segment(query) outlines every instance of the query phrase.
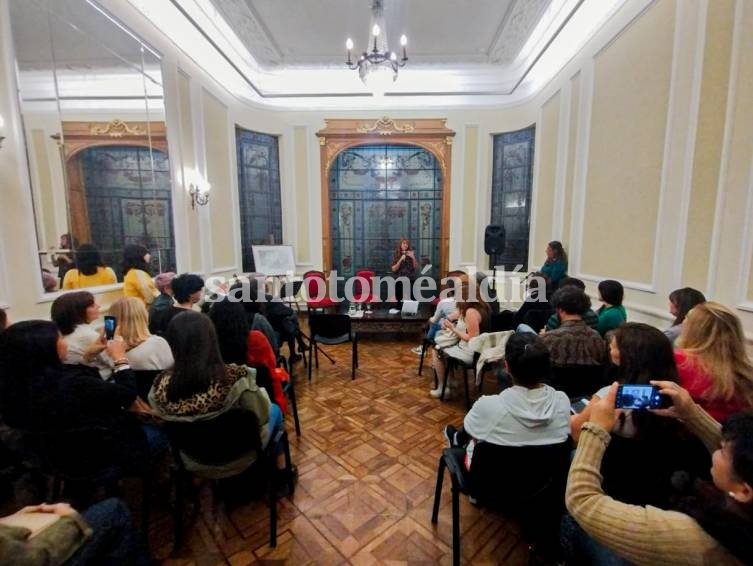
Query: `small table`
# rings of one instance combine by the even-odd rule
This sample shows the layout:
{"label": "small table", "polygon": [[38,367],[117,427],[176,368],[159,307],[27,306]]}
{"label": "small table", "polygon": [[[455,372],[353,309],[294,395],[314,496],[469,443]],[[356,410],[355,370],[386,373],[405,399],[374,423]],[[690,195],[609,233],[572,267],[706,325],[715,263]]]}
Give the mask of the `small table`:
{"label": "small table", "polygon": [[[420,303],[417,314],[409,316],[404,315],[400,312],[390,314],[389,310],[398,308],[394,303],[377,303],[372,305],[372,312],[368,313],[364,310],[360,311],[358,316],[351,316],[352,329],[362,336],[392,338],[396,335],[400,337],[409,336],[413,338],[423,335],[432,310],[430,303]],[[349,304],[345,301],[339,310],[343,314],[348,314]]]}

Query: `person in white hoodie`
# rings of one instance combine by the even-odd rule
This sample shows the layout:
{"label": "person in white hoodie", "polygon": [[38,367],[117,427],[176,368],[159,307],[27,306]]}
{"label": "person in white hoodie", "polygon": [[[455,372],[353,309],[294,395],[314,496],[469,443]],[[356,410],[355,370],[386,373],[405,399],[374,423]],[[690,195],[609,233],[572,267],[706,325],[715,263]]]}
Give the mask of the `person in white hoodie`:
{"label": "person in white hoodie", "polygon": [[550,374],[549,351],[537,335],[525,333],[511,335],[505,347],[505,366],[512,379],[513,385],[496,395],[481,396],[465,417],[463,425],[459,430],[450,424],[443,431],[451,446],[466,446],[465,466],[470,471],[474,446],[482,441],[507,446],[549,445],[564,442],[570,434],[570,402],[565,393],[554,389],[543,382]]}

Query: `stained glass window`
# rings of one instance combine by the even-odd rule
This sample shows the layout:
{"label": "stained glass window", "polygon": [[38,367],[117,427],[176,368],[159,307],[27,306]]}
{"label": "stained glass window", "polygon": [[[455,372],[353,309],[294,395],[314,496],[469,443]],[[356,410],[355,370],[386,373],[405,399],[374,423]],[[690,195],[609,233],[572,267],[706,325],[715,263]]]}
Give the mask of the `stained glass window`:
{"label": "stained glass window", "polygon": [[84,183],[91,241],[99,250],[106,265],[111,266],[122,276],[122,249],[125,244],[137,244],[145,246],[150,252],[152,259],[151,269],[153,273],[175,270],[175,249],[172,224],[171,183],[168,157],[166,153],[145,147],[123,146],[105,146],[85,149],[80,154],[81,171]]}
{"label": "stained glass window", "polygon": [[244,272],[251,272],[255,271],[251,245],[283,244],[280,177],[279,168],[278,137],[236,127],[239,199],[241,222],[242,263]]}
{"label": "stained glass window", "polygon": [[493,136],[492,202],[490,224],[502,225],[505,230],[506,240],[504,252],[490,257],[489,269],[496,265],[512,271],[517,265],[521,265],[524,271],[528,269],[528,252],[529,244],[535,125],[525,129]]}
{"label": "stained glass window", "polygon": [[431,266],[425,274],[438,279],[439,273],[442,195],[442,175],[438,162],[432,153],[420,147],[407,145],[367,145],[349,148],[338,155],[331,168],[329,178],[332,253],[333,269],[346,278],[353,275],[360,269],[370,269],[380,276],[389,275],[392,256],[400,238],[408,238],[416,252],[420,270],[427,265]]}

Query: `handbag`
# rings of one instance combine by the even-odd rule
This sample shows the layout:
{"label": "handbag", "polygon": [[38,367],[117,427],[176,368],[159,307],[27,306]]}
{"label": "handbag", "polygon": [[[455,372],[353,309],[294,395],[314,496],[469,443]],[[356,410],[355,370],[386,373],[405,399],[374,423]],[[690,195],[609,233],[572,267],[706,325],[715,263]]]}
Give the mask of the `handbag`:
{"label": "handbag", "polygon": [[447,329],[443,329],[436,333],[434,340],[434,344],[439,347],[443,349],[456,345],[460,340],[457,334]]}

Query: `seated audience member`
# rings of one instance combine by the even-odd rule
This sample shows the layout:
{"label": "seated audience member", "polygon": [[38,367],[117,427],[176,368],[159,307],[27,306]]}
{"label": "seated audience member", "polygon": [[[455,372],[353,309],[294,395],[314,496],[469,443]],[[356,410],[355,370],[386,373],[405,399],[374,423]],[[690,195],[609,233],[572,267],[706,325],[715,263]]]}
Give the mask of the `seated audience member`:
{"label": "seated audience member", "polygon": [[606,355],[606,347],[603,339],[598,332],[588,327],[582,319],[583,315],[590,307],[590,300],[585,292],[574,286],[566,286],[556,291],[552,297],[552,305],[562,324],[556,329],[542,334],[543,342],[549,350],[552,366],[591,365],[603,365]]}
{"label": "seated audience member", "polygon": [[3,306],[0,306],[0,332],[4,331],[11,324],[9,318],[7,314],[7,307]]}
{"label": "seated audience member", "polygon": [[59,249],[55,250],[54,246],[50,248],[50,258],[52,265],[58,268],[58,273],[57,278],[61,283],[64,279],[65,273],[70,269],[74,267],[74,262],[72,258],[74,250],[79,246],[78,240],[69,233],[65,233],[60,236],[59,245]]}
{"label": "seated audience member", "polygon": [[675,355],[681,385],[689,391],[694,401],[721,423],[733,413],[753,409],[753,365],[746,352],[745,339],[740,321],[733,312],[721,304],[709,301],[697,305],[690,310],[685,319]]}
{"label": "seated audience member", "polygon": [[549,318],[553,315],[553,311],[550,301],[552,294],[552,287],[548,276],[540,272],[532,272],[526,279],[526,291],[524,301],[520,308],[513,314],[512,321],[512,329],[518,329],[521,325],[525,325],[529,331],[536,333],[540,332]]}
{"label": "seated audience member", "polygon": [[154,312],[150,321],[150,328],[155,333],[159,335],[164,336],[171,319],[178,314],[185,312],[185,310],[193,310],[194,305],[201,299],[204,286],[204,281],[200,276],[189,273],[185,273],[178,276],[171,280],[174,303]]}
{"label": "seated audience member", "polygon": [[485,442],[506,446],[523,446],[556,444],[566,441],[570,431],[570,402],[566,395],[544,383],[550,372],[549,353],[537,335],[528,333],[513,334],[505,345],[505,367],[512,377],[512,386],[495,395],[486,395],[479,398],[465,417],[463,425],[459,430],[450,424],[443,431],[451,446],[465,446],[467,451],[465,462],[467,470],[471,470],[473,449],[478,442]]}
{"label": "seated audience member", "polygon": [[[80,514],[67,503],[30,505],[9,516],[0,518],[0,565],[51,565],[64,564],[72,566],[91,566],[99,564],[128,564],[147,566],[151,562],[138,534],[133,527],[131,515],[125,503],[121,499],[111,498],[95,504]],[[41,528],[38,521],[29,520],[32,516],[41,514],[56,518]]]}
{"label": "seated audience member", "polygon": [[[426,337],[428,341],[433,343],[435,336],[441,330],[444,319],[449,319],[452,315],[452,319],[457,318],[457,309],[455,295],[455,287],[459,288],[465,282],[467,282],[467,278],[458,277],[447,279],[447,287],[443,294],[444,295],[438,302],[434,313],[428,320],[429,325],[427,330]],[[414,354],[422,355],[423,351],[423,345],[419,345],[411,350]]]}
{"label": "seated audience member", "polygon": [[[590,308],[583,314],[582,318],[586,325],[595,330],[598,330],[598,315]],[[573,286],[585,292],[586,286],[582,280],[570,277],[565,277],[560,282],[558,288],[563,288],[567,286]],[[553,330],[560,327],[561,322],[555,310],[555,312],[549,318],[545,326],[545,330]]]}
{"label": "seated audience member", "polygon": [[600,401],[592,405],[589,420],[582,426],[579,443],[569,473],[566,497],[567,508],[577,524],[565,519],[562,536],[569,564],[615,564],[614,560],[622,559],[637,565],[672,564],[753,564],[753,545],[749,544],[753,526],[753,415],[741,414],[730,418],[724,428],[695,403],[687,392],[674,382],[658,381],[662,393],[672,398],[673,408],[653,411],[658,415],[677,418],[713,452],[711,474],[714,483],[696,482],[685,496],[678,499],[671,511],[627,504],[604,494],[598,472],[604,454],[612,438],[608,431],[613,430],[619,417],[615,402],[618,383],[614,384]]}
{"label": "seated audience member", "polygon": [[[250,329],[243,306],[229,297],[225,297],[213,303],[208,315],[214,325],[222,358],[227,364],[247,365],[253,367],[264,365],[269,371],[269,378],[271,382],[265,383],[259,378],[256,382],[266,389],[271,400],[279,405],[284,413],[287,406],[282,384],[284,370],[276,371],[276,358],[269,342],[263,333]],[[261,351],[261,343],[267,346]]]}
{"label": "seated audience member", "polygon": [[159,370],[170,369],[173,365],[173,357],[169,346],[163,337],[150,334],[147,322],[147,312],[143,302],[134,297],[124,297],[115,301],[109,309],[109,313],[116,318],[116,333],[122,337],[126,345],[126,356],[132,369],[137,371],[146,370]]}
{"label": "seated audience member", "polygon": [[51,312],[51,317],[59,329],[68,346],[67,351],[67,357],[62,361],[66,364],[81,364],[97,368],[103,379],[108,379],[112,372],[112,361],[105,351],[105,344],[103,335],[90,324],[98,319],[100,308],[92,294],[86,291],[76,291],[61,295],[52,303]]}
{"label": "seated audience member", "polygon": [[558,289],[561,280],[566,277],[568,265],[568,261],[566,252],[561,242],[556,241],[549,242],[545,251],[546,255],[546,260],[539,270],[548,276],[554,289]]}
{"label": "seated audience member", "polygon": [[701,292],[689,287],[673,290],[669,297],[669,311],[675,318],[671,327],[664,331],[665,335],[674,343],[681,333],[682,328],[682,324],[690,310],[698,304],[706,302],[706,298]]}
{"label": "seated audience member", "polygon": [[263,333],[269,341],[273,349],[276,358],[279,358],[279,342],[276,334],[268,319],[261,311],[261,302],[256,300],[256,294],[258,291],[258,287],[254,287],[249,279],[243,278],[235,282],[230,289],[229,296],[234,300],[240,300],[245,311],[247,320],[251,330],[257,330]]}
{"label": "seated audience member", "polygon": [[129,411],[137,397],[134,373],[126,362],[124,341],[118,337],[103,346],[111,359],[115,360],[112,381],[103,381],[95,369],[79,365],[73,366],[61,363],[68,358],[68,346],[54,322],[42,321],[24,321],[12,325],[0,335],[0,414],[10,427],[33,433],[55,433],[96,427],[106,429],[111,437],[114,461],[123,471],[141,471],[151,455],[159,454],[167,448],[167,441],[161,431],[150,425],[141,425]]}
{"label": "seated audience member", "polygon": [[[283,425],[282,413],[279,407],[271,403],[266,391],[257,385],[255,371],[243,365],[225,364],[220,353],[215,329],[209,317],[198,312],[186,311],[173,318],[168,327],[166,337],[172,349],[175,361],[174,369],[161,372],[156,378],[149,394],[149,402],[158,415],[166,421],[191,422],[216,417],[236,408],[253,412],[258,419],[260,436],[264,447]],[[244,472],[257,458],[257,453],[251,452],[222,465],[223,473]],[[187,470],[210,475],[217,466],[193,461],[182,453],[182,458]],[[284,454],[278,454],[278,467],[284,468]]]}
{"label": "seated audience member", "polygon": [[[681,424],[671,419],[662,418],[644,410],[622,410],[611,432],[612,440],[604,455],[601,470],[605,492],[615,498],[628,503],[644,505],[666,506],[670,488],[670,478],[675,471],[689,469],[691,453],[690,447],[686,445],[684,432]],[[651,379],[677,383],[678,377],[671,344],[660,330],[642,323],[626,323],[611,333],[609,348],[611,360],[617,369],[616,375],[620,384],[637,384],[648,385]],[[596,392],[584,410],[571,418],[573,439],[578,440],[582,424],[590,419],[590,406],[608,393],[608,386]]]}
{"label": "seated audience member", "polygon": [[[442,393],[443,384],[446,377],[446,363],[445,358],[453,358],[464,364],[471,364],[475,353],[471,348],[469,343],[472,338],[478,336],[488,328],[490,316],[488,307],[481,297],[477,288],[472,282],[461,287],[460,295],[457,299],[458,318],[456,324],[447,318],[443,322],[443,329],[455,335],[459,339],[456,344],[448,347],[439,349],[435,348],[432,352],[432,365],[438,377],[438,387],[429,392],[432,397],[439,398]],[[451,396],[451,388],[448,383],[445,395]]]}
{"label": "seated audience member", "polygon": [[154,283],[159,293],[158,297],[152,303],[149,308],[149,330],[154,334],[158,334],[157,329],[152,326],[154,320],[159,319],[160,315],[174,305],[172,283],[176,276],[175,272],[163,272],[154,277]]}
{"label": "seated audience member", "polygon": [[75,268],[68,270],[65,275],[62,286],[63,289],[77,289],[87,287],[104,285],[117,283],[117,278],[115,273],[111,268],[104,265],[98,250],[93,244],[83,244],[75,250]]}
{"label": "seated audience member", "polygon": [[296,339],[300,338],[300,328],[296,312],[288,306],[278,297],[274,297],[263,291],[259,296],[259,278],[249,278],[249,301],[258,303],[260,313],[265,316],[276,334],[276,343],[280,346],[284,343],[288,344],[291,360],[296,361],[301,359],[301,354],[296,354],[295,347]]}
{"label": "seated audience member", "polygon": [[597,311],[598,317],[598,331],[601,336],[605,336],[608,331],[613,330],[626,321],[626,312],[622,304],[624,293],[624,289],[621,283],[615,280],[604,280],[599,283],[598,288],[600,301],[605,304]]}
{"label": "seated audience member", "polygon": [[157,296],[158,292],[151,277],[149,266],[152,257],[144,246],[133,244],[127,244],[123,251],[123,290],[124,296],[132,296],[141,299],[147,306],[151,304]]}
{"label": "seated audience member", "polygon": [[41,274],[42,281],[44,292],[50,293],[58,290],[58,280],[50,271],[46,269],[42,269]]}

